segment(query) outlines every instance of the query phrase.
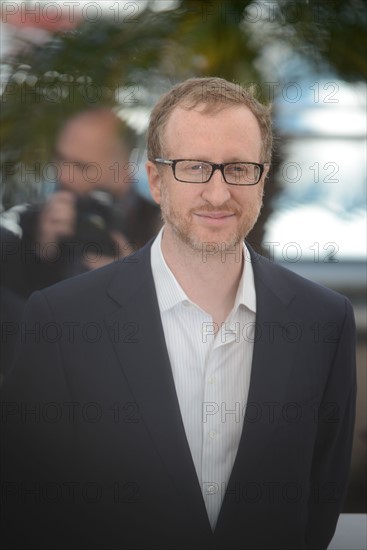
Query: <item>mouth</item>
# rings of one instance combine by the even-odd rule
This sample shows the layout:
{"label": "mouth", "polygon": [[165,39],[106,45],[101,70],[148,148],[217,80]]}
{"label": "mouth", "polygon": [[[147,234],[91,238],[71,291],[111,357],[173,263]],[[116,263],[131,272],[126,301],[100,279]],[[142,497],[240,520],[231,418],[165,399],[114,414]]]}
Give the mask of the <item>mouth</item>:
{"label": "mouth", "polygon": [[215,211],[211,212],[195,212],[193,215],[201,219],[200,220],[213,225],[218,224],[223,224],[229,221],[235,217],[235,213],[232,212]]}

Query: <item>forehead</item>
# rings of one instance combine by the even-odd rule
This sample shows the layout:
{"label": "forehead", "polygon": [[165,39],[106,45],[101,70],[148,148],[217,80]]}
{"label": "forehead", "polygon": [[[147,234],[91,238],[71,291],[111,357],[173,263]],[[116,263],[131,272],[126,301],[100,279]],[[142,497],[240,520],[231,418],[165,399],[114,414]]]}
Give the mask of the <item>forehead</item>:
{"label": "forehead", "polygon": [[111,154],[122,153],[128,157],[127,148],[123,147],[123,142],[120,136],[120,121],[117,116],[113,113],[103,109],[95,112],[84,112],[67,121],[57,136],[56,145],[56,149],[63,154],[70,156],[83,156],[83,159],[93,160],[93,156],[97,156],[101,157]]}
{"label": "forehead", "polygon": [[262,144],[260,128],[257,119],[248,107],[235,105],[207,111],[205,103],[192,108],[187,108],[183,106],[178,106],[173,110],[168,119],[163,136],[163,141],[166,152],[182,158],[198,157],[200,154],[203,161],[205,155],[216,155],[215,160],[227,160],[223,158],[219,159],[218,155],[228,157],[240,157],[246,160],[246,155],[255,161],[260,159],[261,148]]}
{"label": "forehead", "polygon": [[114,133],[108,128],[98,124],[94,121],[75,121],[75,122],[68,124],[62,131],[59,136],[58,143],[65,146],[67,145],[79,147],[93,147],[97,145],[103,146],[106,140],[110,140],[114,137]]}

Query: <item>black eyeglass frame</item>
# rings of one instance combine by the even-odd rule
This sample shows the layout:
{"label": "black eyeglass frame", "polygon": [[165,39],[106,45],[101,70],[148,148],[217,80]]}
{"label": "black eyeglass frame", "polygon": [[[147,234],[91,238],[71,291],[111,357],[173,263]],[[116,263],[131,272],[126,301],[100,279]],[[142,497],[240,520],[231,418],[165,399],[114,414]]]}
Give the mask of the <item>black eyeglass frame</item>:
{"label": "black eyeglass frame", "polygon": [[[171,166],[174,177],[176,180],[185,183],[199,184],[202,183],[208,183],[212,177],[215,171],[219,169],[222,175],[225,182],[229,185],[234,185],[243,187],[257,185],[261,179],[265,168],[266,163],[257,163],[253,162],[237,161],[225,163],[213,163],[213,162],[196,159],[171,159],[155,158],[153,162],[157,163]],[[188,181],[177,178],[176,173],[176,164],[181,161],[191,161],[204,163],[211,166],[212,170],[207,180],[199,182]],[[225,176],[224,171],[226,166],[233,164],[242,164],[258,166],[260,170],[258,180],[253,183],[238,184],[236,183],[228,182]]]}

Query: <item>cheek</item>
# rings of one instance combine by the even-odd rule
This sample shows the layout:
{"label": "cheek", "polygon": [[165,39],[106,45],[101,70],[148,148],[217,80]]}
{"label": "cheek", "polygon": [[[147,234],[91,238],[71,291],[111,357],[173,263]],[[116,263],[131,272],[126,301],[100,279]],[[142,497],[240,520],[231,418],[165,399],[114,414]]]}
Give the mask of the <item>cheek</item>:
{"label": "cheek", "polygon": [[249,205],[255,206],[261,202],[263,197],[263,186],[256,185],[258,186],[249,187],[243,189],[239,189],[239,193],[236,193],[236,195],[233,195],[234,200],[245,210]]}
{"label": "cheek", "polygon": [[180,204],[183,204],[184,200],[184,193],[182,197],[182,194],[179,188],[176,187],[173,182],[162,180],[160,186],[159,191],[157,190],[159,193],[161,204],[164,203],[175,208],[179,208]]}

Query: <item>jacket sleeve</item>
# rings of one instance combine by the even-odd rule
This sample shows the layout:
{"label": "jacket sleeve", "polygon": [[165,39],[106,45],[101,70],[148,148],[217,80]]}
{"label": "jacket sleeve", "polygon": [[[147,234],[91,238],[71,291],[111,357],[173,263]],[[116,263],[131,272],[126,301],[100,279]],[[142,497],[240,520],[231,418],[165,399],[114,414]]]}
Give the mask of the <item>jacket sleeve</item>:
{"label": "jacket sleeve", "polygon": [[58,544],[62,545],[61,527],[58,523],[63,505],[62,499],[58,498],[59,490],[67,480],[63,479],[61,472],[65,471],[70,460],[72,425],[66,413],[70,399],[63,368],[59,344],[60,328],[52,317],[51,311],[43,294],[38,292],[31,297],[26,306],[23,318],[18,327],[18,341],[15,360],[5,380],[2,395],[2,469],[3,513],[2,540],[5,548],[45,548],[50,546],[50,540],[55,540],[55,549]]}
{"label": "jacket sleeve", "polygon": [[306,550],[325,550],[332,539],[343,503],[347,487],[350,466],[354,427],[356,394],[355,331],[355,324],[353,311],[350,302],[345,298],[345,310],[344,321],[340,332],[336,350],[323,397],[319,408],[317,417],[318,427],[313,456],[311,476],[311,491],[309,501],[308,518],[306,530]]}

